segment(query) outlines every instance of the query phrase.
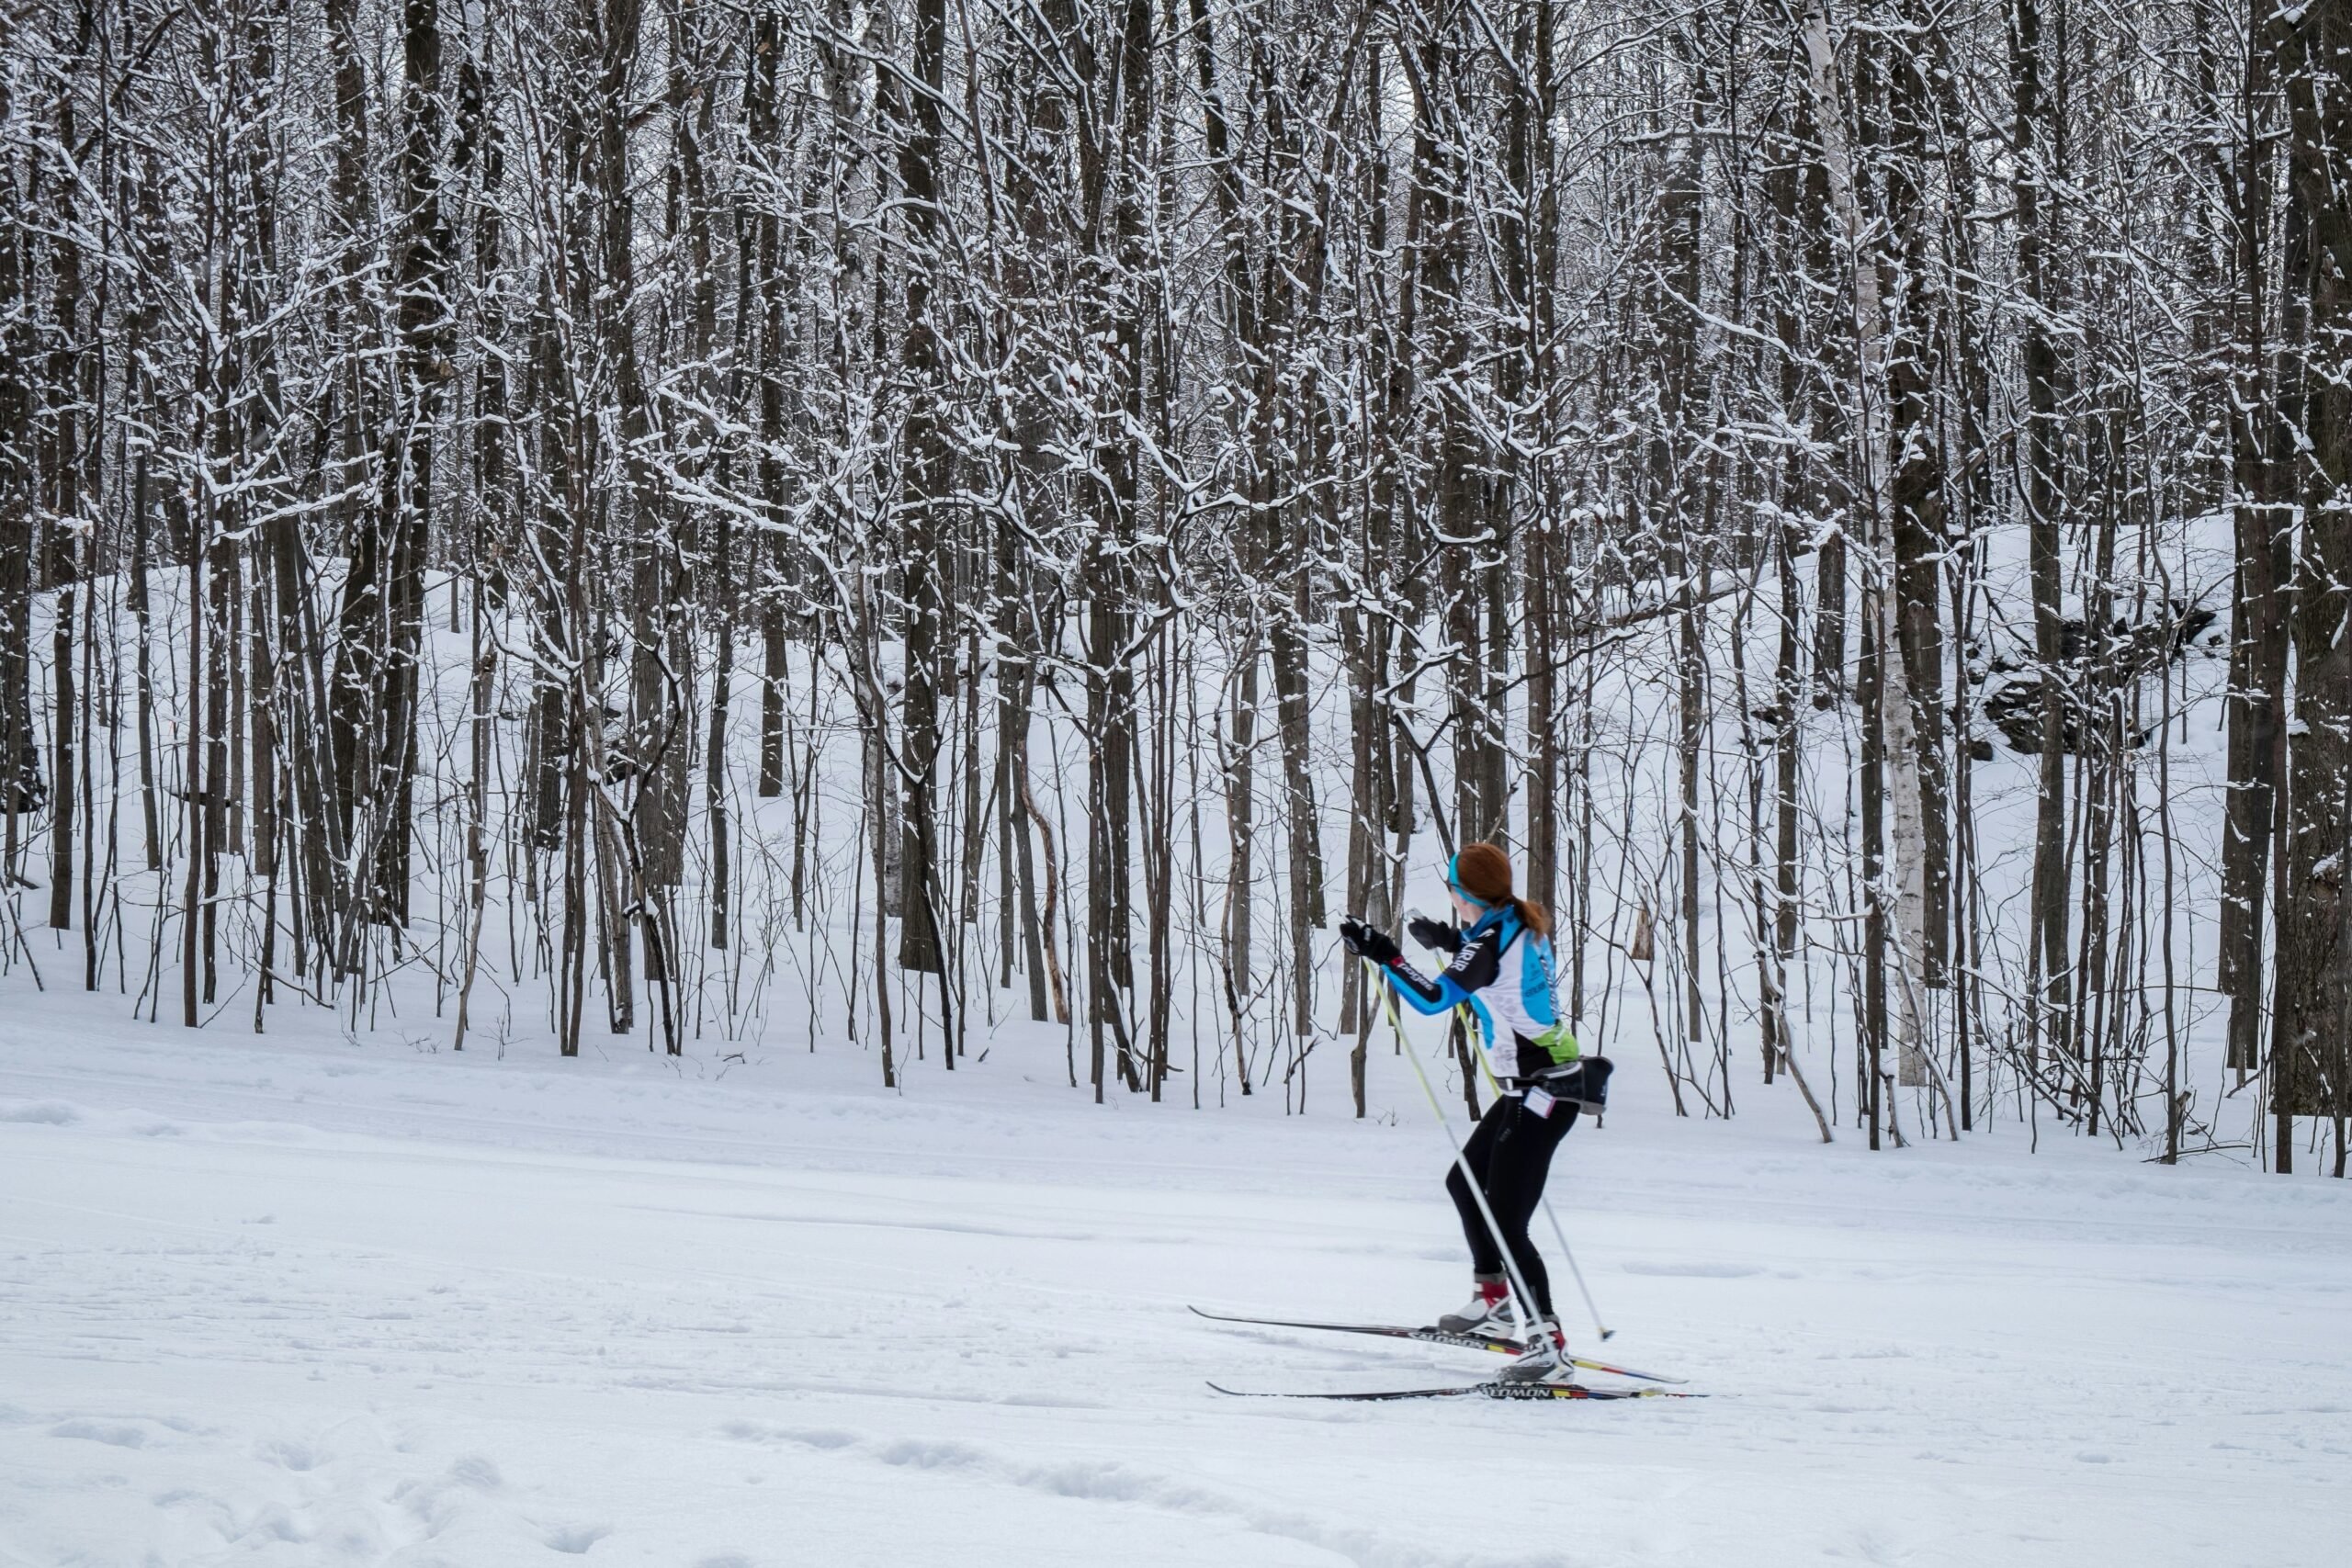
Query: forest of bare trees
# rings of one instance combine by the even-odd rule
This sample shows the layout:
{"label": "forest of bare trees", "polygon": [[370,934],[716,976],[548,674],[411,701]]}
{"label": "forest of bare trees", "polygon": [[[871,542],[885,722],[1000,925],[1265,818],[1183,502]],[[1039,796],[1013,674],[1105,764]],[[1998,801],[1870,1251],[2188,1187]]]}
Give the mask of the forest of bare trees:
{"label": "forest of bare trees", "polygon": [[1786,1093],[1879,1147],[2020,1118],[2142,1150],[2346,1170],[2352,931],[2342,905],[2351,784],[2352,0],[8,0],[0,14],[0,806],[7,966],[187,1026],[266,1030],[292,1010],[466,1050],[616,1034],[675,1053],[705,1039],[873,1052],[885,1081],[969,1062],[1005,1019],[1066,1038],[1071,1084],[1204,1104],[1238,1094],[1364,1112],[1367,1054],[1394,1048],[1326,930],[1350,911],[1394,929],[1411,878],[1460,840],[1502,840],[1562,926],[1561,1005],[1621,1057],[1656,1053],[1682,1114]]}

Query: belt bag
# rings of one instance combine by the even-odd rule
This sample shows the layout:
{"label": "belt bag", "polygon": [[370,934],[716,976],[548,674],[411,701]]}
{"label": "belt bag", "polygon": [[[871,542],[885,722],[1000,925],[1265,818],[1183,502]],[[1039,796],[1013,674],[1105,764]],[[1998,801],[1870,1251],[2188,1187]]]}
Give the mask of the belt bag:
{"label": "belt bag", "polygon": [[[1497,1085],[1506,1095],[1521,1098],[1531,1088],[1540,1088],[1556,1099],[1597,1115],[1604,1111],[1610,1066],[1603,1057],[1584,1058],[1531,1076],[1499,1078]],[[1600,1069],[1589,1075],[1586,1070],[1589,1065]]]}

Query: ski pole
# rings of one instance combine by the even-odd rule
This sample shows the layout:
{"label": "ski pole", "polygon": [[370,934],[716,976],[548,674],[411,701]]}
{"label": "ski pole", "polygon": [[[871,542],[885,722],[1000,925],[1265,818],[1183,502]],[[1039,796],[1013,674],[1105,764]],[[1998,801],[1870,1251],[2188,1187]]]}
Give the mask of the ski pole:
{"label": "ski pole", "polygon": [[1567,1262],[1600,1339],[1605,1341],[1612,1337],[1615,1330],[1605,1325],[1548,1198],[1544,1197],[1542,1203],[1564,1258]]}
{"label": "ski pole", "polygon": [[1387,1017],[1414,1070],[1433,1114],[1453,1150],[1454,1161],[1498,1248],[1515,1295],[1514,1313],[1521,1325],[1523,1338],[1532,1339],[1537,1321],[1535,1303],[1478,1179],[1469,1167],[1461,1143],[1454,1135],[1419,1056],[1403,1032],[1394,992],[1377,967],[1368,957],[1363,961],[1373,969],[1374,982],[1383,992]]}
{"label": "ski pole", "polygon": [[[1615,1331],[1605,1325],[1553,1207],[1545,1193],[1540,1201],[1563,1258],[1567,1264],[1600,1339],[1605,1341],[1612,1337]],[[1485,1071],[1491,1089],[1499,1094],[1499,1088],[1494,1082],[1490,1071]]]}

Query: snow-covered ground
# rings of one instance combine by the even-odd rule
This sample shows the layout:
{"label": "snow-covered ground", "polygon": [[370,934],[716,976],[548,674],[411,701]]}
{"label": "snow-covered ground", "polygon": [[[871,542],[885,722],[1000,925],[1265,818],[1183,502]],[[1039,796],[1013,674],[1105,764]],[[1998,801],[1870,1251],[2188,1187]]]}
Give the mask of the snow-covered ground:
{"label": "snow-covered ground", "polygon": [[15,979],[0,994],[0,1553],[6,1564],[2339,1564],[2352,1552],[2352,1189],[2219,1167],[2169,1169],[2071,1138],[2029,1155],[2022,1129],[1879,1156],[1816,1145],[1787,1091],[1747,1087],[1737,1123],[1675,1122],[1644,1074],[1624,1072],[1608,1125],[1574,1132],[1553,1189],[1626,1362],[1687,1373],[1709,1399],[1605,1404],[1340,1404],[1226,1399],[1204,1380],[1269,1389],[1379,1388],[1463,1382],[1500,1363],[1458,1351],[1206,1325],[1184,1305],[1419,1321],[1466,1293],[1439,1142],[1403,1062],[1375,1047],[1373,1121],[1087,1100],[1063,1086],[1060,1045],[1005,1039],[954,1076],[921,1062],[894,1096],[854,1045],[659,1060],[628,1045],[576,1062],[404,1045],[118,1023],[95,998],[40,997]]}

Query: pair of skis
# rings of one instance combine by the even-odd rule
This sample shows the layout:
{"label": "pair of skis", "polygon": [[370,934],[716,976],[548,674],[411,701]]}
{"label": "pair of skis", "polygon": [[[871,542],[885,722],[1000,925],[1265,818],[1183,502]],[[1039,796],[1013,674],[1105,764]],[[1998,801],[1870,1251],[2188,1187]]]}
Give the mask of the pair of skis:
{"label": "pair of skis", "polygon": [[[1701,1396],[1658,1386],[1633,1388],[1596,1388],[1575,1383],[1485,1382],[1435,1388],[1363,1392],[1299,1393],[1236,1390],[1212,1382],[1208,1386],[1221,1393],[1238,1396],[1298,1398],[1368,1402],[1479,1396],[1505,1400],[1584,1399],[1603,1400]],[[1195,1306],[1189,1309],[1203,1319],[1228,1324],[1396,1338],[1516,1356],[1525,1348],[1521,1341],[1505,1337],[1457,1333],[1437,1328],[1274,1319],[1213,1313]],[[1578,1369],[1637,1380],[1653,1385],[1679,1383],[1686,1380],[1578,1357],[1568,1357],[1567,1363]]]}

